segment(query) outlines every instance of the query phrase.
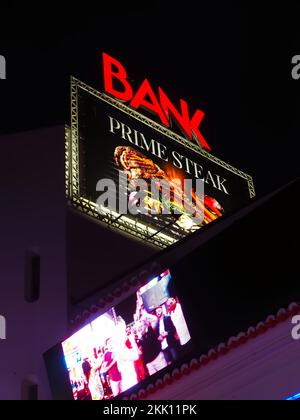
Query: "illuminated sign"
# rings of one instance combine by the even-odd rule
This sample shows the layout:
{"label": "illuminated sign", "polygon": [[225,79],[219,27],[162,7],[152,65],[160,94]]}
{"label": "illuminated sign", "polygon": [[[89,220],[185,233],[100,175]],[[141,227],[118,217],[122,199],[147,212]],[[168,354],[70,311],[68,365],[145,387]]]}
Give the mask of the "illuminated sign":
{"label": "illuminated sign", "polygon": [[[73,78],[71,89],[72,97],[71,132],[67,132],[67,173],[69,202],[79,210],[112,226],[161,247],[166,247],[185,237],[191,233],[230,212],[245,205],[255,194],[252,177],[215,157],[198,145],[181,136],[108,95],[102,93]],[[122,197],[131,205],[137,200],[137,192],[127,185],[121,185],[120,180],[125,174],[128,181],[138,184],[141,181],[159,183],[164,182],[171,186],[171,192],[158,197],[149,192],[139,201],[140,211],[133,214],[124,209]],[[117,204],[105,206],[98,203],[104,192],[100,189],[106,181],[108,201]],[[188,207],[203,215],[202,219],[196,222],[186,211],[182,204],[187,202]],[[195,189],[200,180],[205,191],[201,197],[195,193]],[[187,191],[183,187],[187,185],[188,181],[192,182]],[[172,212],[165,211],[171,208]]]}
{"label": "illuminated sign", "polygon": [[[172,366],[190,351],[192,342],[180,300],[174,290],[173,281],[170,271],[166,271],[146,282],[134,293],[125,300],[102,314],[46,354],[46,364],[51,368],[53,392],[56,393],[67,374],[68,378],[69,396],[76,400],[106,400],[114,398],[151,378],[151,376]],[[58,372],[53,379],[53,371]],[[64,399],[65,395],[58,396]]]}
{"label": "illuminated sign", "polygon": [[128,102],[131,107],[135,109],[145,109],[156,115],[161,123],[170,128],[172,120],[176,123],[190,140],[194,139],[204,148],[210,152],[211,148],[200,131],[199,127],[204,117],[204,112],[197,109],[191,118],[187,102],[180,98],[180,112],[173,104],[161,87],[158,87],[158,97],[155,93],[148,80],[149,79],[145,79],[135,93],[127,78],[127,71],[119,61],[105,53],[103,55],[104,91],[122,101]]}

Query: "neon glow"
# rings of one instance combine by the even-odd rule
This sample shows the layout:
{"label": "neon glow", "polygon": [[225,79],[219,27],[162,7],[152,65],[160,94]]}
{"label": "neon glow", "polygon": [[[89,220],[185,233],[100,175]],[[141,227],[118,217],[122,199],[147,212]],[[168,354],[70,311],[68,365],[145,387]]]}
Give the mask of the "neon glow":
{"label": "neon glow", "polygon": [[119,61],[107,54],[103,52],[103,61],[104,91],[122,101],[129,102],[131,107],[135,109],[143,108],[148,110],[157,115],[162,124],[168,127],[171,127],[171,120],[174,119],[177,124],[191,141],[195,139],[202,148],[211,151],[211,148],[202,134],[198,129],[205,115],[203,111],[197,109],[191,118],[190,116],[187,102],[180,98],[180,112],[173,104],[161,87],[158,87],[159,96],[157,96],[149,83],[148,79],[145,79],[135,93],[127,78],[127,72],[125,68]]}

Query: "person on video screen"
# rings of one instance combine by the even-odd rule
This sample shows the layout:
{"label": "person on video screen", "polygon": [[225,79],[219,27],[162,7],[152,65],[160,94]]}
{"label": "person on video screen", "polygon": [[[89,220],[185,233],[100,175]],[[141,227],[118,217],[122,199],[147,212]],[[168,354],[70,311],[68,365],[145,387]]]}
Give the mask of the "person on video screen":
{"label": "person on video screen", "polygon": [[118,367],[122,377],[122,393],[138,383],[138,379],[135,367],[135,363],[139,358],[138,347],[135,340],[130,327],[126,327],[125,321],[123,324],[123,328],[119,328],[118,347],[118,352],[119,356],[118,361]]}
{"label": "person on video screen", "polygon": [[97,364],[95,360],[91,361],[91,359],[87,358],[85,358],[83,363],[82,364],[82,369],[84,373],[88,386],[90,393],[87,398],[88,399],[97,400],[102,400],[104,395],[104,392],[103,387],[98,374],[99,366],[97,366]]}
{"label": "person on video screen", "polygon": [[139,382],[144,381],[147,375],[146,370],[144,363],[142,348],[140,343],[139,343],[138,322],[135,322],[135,323],[132,329],[133,336],[138,350],[138,358],[135,362],[135,369],[138,381]]}
{"label": "person on video screen", "polygon": [[138,329],[141,336],[138,341],[138,345],[140,346],[142,353],[143,360],[146,367],[150,376],[166,367],[167,363],[164,355],[161,349],[161,343],[158,338],[158,336],[149,319],[142,319],[139,324],[139,328]]}
{"label": "person on video screen", "polygon": [[166,304],[168,315],[170,316],[173,323],[176,329],[179,339],[181,347],[188,343],[191,339],[191,338],[185,319],[182,309],[181,305],[176,298],[172,297],[171,297],[167,300]]}
{"label": "person on video screen", "polygon": [[112,339],[108,338],[106,341],[106,346],[103,360],[104,360],[102,367],[103,371],[105,371],[109,377],[110,386],[114,397],[118,395],[122,392],[122,377],[118,367],[118,363],[114,354],[113,349]]}
{"label": "person on video screen", "polygon": [[170,316],[164,314],[163,310],[161,306],[156,308],[155,312],[158,322],[156,327],[156,331],[158,335],[158,338],[161,343],[161,348],[164,354],[166,360],[169,365],[177,359],[177,349],[179,345],[179,338],[175,327]]}

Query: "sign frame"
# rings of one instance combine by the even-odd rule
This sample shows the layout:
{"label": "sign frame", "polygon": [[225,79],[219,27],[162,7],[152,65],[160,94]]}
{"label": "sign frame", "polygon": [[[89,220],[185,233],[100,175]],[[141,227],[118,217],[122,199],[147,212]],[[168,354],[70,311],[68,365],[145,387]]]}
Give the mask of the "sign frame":
{"label": "sign frame", "polygon": [[131,219],[125,215],[118,214],[117,212],[107,209],[106,213],[102,214],[98,211],[97,204],[87,199],[80,194],[79,151],[79,121],[78,90],[81,89],[141,122],[145,124],[178,143],[227,170],[232,172],[246,181],[250,199],[255,197],[255,189],[252,177],[244,172],[214,156],[196,144],[154,121],[119,101],[104,93],[100,92],[71,75],[71,127],[66,129],[65,137],[66,143],[65,153],[66,167],[66,192],[69,204],[74,208],[83,213],[105,223],[111,227],[117,228],[126,233],[148,242],[160,248],[165,248],[179,241],[139,221]]}

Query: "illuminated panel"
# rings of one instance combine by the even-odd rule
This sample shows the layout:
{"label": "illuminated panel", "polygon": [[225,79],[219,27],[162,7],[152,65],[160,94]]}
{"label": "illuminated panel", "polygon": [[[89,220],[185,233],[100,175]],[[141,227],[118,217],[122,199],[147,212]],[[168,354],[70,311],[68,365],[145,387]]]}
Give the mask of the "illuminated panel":
{"label": "illuminated panel", "polygon": [[[66,157],[67,163],[67,192],[70,204],[77,209],[111,226],[161,247],[167,247],[227,213],[245,205],[255,194],[252,177],[215,157],[200,147],[107,95],[100,93],[72,77],[71,88],[71,131],[67,131]],[[149,193],[142,203],[143,208],[149,210],[147,214],[141,212],[134,215],[120,210],[120,196],[119,179],[120,173],[126,174],[132,180],[160,181],[165,179],[173,189],[169,196],[162,196],[157,200]],[[192,208],[200,209],[203,213],[203,219],[198,224],[186,214],[180,202],[180,188],[188,178],[194,183],[200,178],[203,182],[205,195],[199,201],[192,188],[189,202],[184,195],[184,201]],[[113,180],[117,188],[117,206],[113,208],[97,204],[100,193],[96,191],[97,182],[104,179]],[[127,201],[134,199],[134,194],[128,187],[125,192]],[[173,212],[164,215],[165,206],[170,206]],[[151,213],[152,208],[157,209],[156,214]]]}
{"label": "illuminated panel", "polygon": [[63,342],[62,347],[64,362],[64,371],[68,376],[69,386],[72,391],[73,399],[78,400],[109,400],[129,391],[134,387],[150,379],[152,375],[171,366],[185,355],[191,344],[191,338],[180,301],[174,290],[171,272],[167,269],[165,272],[147,282],[128,298],[92,321]]}

